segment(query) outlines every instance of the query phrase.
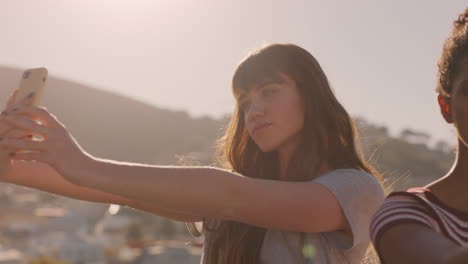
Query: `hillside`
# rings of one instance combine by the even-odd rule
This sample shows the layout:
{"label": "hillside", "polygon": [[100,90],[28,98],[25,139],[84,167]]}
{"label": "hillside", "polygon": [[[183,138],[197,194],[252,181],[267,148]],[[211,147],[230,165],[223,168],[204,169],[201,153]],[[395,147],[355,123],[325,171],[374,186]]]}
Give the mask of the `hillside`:
{"label": "hillside", "polygon": [[[211,145],[219,133],[221,127],[217,121],[209,118],[191,118],[186,112],[166,110],[118,95],[88,87],[82,84],[64,80],[51,75],[48,80],[43,100],[43,104],[62,121],[87,151],[99,157],[121,160],[164,164],[173,163],[178,155],[186,155],[190,153],[212,153]],[[0,82],[1,86],[0,95],[2,106],[13,89],[17,87],[22,70],[3,67],[0,67]],[[210,154],[198,157],[205,161],[211,160]]]}

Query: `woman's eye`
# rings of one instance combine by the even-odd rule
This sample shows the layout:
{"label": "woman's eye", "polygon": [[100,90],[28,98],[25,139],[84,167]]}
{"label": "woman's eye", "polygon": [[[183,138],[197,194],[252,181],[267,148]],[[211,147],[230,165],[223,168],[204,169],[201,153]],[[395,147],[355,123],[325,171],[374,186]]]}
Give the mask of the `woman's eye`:
{"label": "woman's eye", "polygon": [[268,96],[272,94],[273,92],[274,94],[274,90],[272,89],[265,89],[262,91],[262,95],[264,96]]}

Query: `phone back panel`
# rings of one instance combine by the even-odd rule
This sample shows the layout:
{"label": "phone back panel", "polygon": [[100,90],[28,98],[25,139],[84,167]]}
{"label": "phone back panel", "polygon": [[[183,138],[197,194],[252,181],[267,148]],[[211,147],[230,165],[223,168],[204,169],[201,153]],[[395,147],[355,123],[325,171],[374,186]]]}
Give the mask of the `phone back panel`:
{"label": "phone back panel", "polygon": [[34,69],[29,69],[25,70],[22,77],[20,82],[20,86],[16,94],[15,99],[15,103],[16,103],[26,98],[30,94],[34,91],[33,101],[32,105],[37,107],[40,103],[40,99],[44,91],[45,82],[47,81],[48,72],[46,68],[36,68]]}

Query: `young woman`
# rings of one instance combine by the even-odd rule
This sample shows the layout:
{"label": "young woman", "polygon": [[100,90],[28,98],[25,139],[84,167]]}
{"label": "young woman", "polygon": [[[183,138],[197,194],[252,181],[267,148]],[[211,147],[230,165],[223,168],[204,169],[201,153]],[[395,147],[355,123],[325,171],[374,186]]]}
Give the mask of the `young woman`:
{"label": "young woman", "polygon": [[[309,52],[295,45],[274,44],[252,53],[239,65],[233,76],[232,88],[238,104],[220,147],[224,168],[208,167],[167,167],[113,161],[96,158],[84,151],[60,122],[44,108],[28,107],[26,101],[18,106],[9,106],[0,118],[0,132],[15,129],[16,133],[4,136],[0,143],[6,158],[10,154],[11,164],[4,169],[3,180],[79,199],[125,205],[173,219],[187,222],[204,221],[205,240],[202,263],[269,263],[355,263],[360,262],[370,242],[368,228],[372,214],[377,210],[384,198],[382,188],[373,174],[374,170],[362,159],[355,144],[356,139],[353,121],[334,95],[327,79],[319,64]],[[45,138],[41,141],[29,140],[31,134]],[[41,125],[31,120],[41,120]],[[305,245],[307,254],[302,254]]]}
{"label": "young woman", "polygon": [[457,132],[458,138],[458,144],[457,157],[452,169],[447,175],[423,188],[412,188],[405,192],[397,192],[390,194],[374,217],[371,227],[372,240],[383,263],[422,263],[426,264],[437,263],[468,263],[468,194],[466,189],[468,185],[468,8],[454,23],[454,28],[450,37],[446,40],[439,63],[438,86],[438,101],[443,118],[449,123],[453,124]]}

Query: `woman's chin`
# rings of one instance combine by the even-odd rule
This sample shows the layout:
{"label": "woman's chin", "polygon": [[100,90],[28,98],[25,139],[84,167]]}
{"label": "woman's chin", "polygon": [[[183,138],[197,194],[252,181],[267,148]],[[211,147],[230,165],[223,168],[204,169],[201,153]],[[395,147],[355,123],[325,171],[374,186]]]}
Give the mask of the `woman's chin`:
{"label": "woman's chin", "polygon": [[270,145],[261,145],[257,144],[257,145],[262,152],[266,153],[271,152],[276,150],[276,146]]}

